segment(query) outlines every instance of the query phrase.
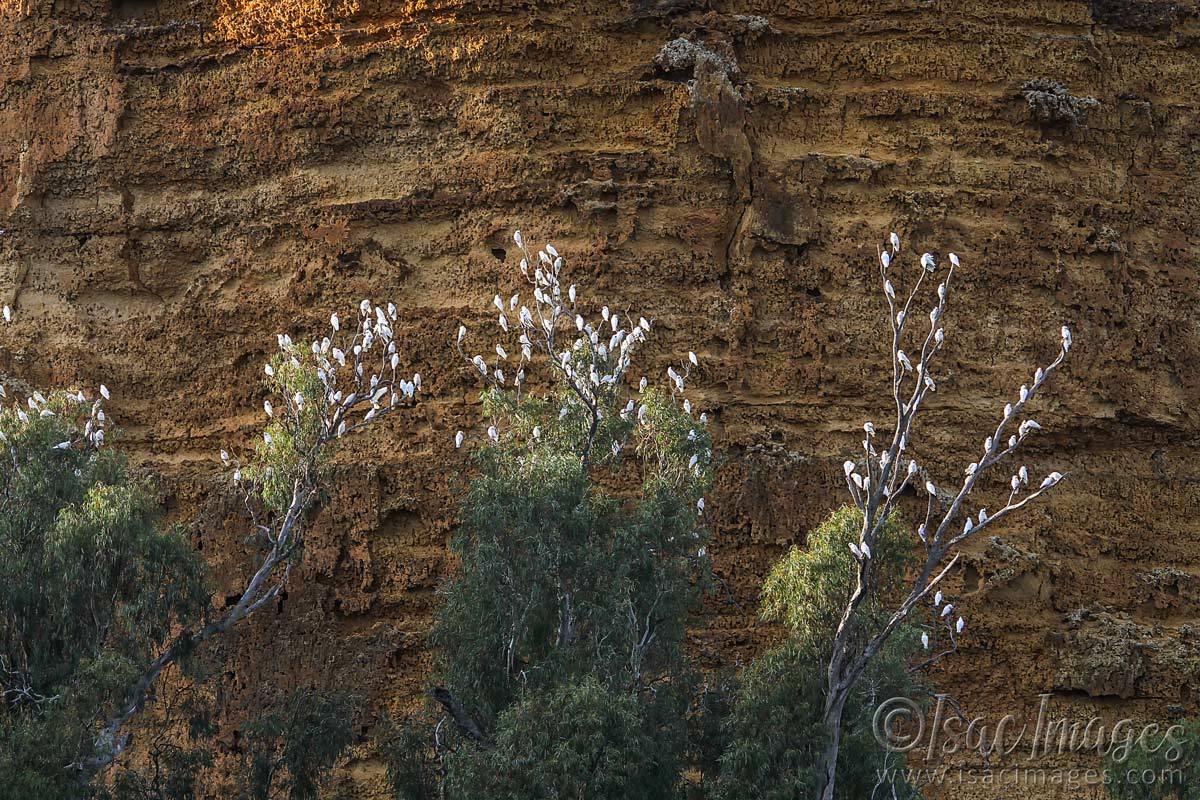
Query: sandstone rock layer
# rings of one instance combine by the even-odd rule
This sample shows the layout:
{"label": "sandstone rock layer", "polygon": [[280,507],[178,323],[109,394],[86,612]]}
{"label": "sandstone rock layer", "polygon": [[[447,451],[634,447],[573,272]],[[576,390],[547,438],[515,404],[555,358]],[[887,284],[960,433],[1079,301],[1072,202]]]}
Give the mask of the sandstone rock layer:
{"label": "sandstone rock layer", "polygon": [[[715,569],[730,589],[710,602],[692,643],[707,665],[745,660],[773,634],[753,621],[757,586],[771,562],[840,501],[840,461],[856,447],[864,419],[886,420],[884,317],[874,278],[875,245],[896,228],[913,247],[963,256],[940,389],[916,443],[917,455],[948,483],[962,472],[1009,394],[1054,353],[1059,324],[1075,329],[1076,351],[1037,410],[1044,428],[1027,459],[1033,473],[1070,472],[1052,498],[983,541],[952,583],[971,624],[964,648],[934,676],[970,715],[1034,714],[1044,691],[1064,715],[1153,718],[1200,709],[1195,651],[1200,559],[1198,417],[1200,201],[1200,28],[1192,2],[1109,0],[747,0],[564,0],[560,2],[316,0],[0,0],[0,294],[18,318],[0,333],[0,370],[38,386],[109,384],[127,449],[165,478],[172,516],[185,518],[216,503],[219,447],[248,447],[261,405],[260,366],[278,331],[303,339],[364,296],[394,300],[409,312],[402,337],[429,390],[422,406],[343,452],[338,483],[283,604],[230,643],[234,665],[223,679],[241,712],[252,712],[259,676],[284,684],[333,680],[358,687],[374,712],[415,707],[431,658],[423,640],[443,577],[465,462],[450,444],[456,428],[478,428],[477,388],[449,347],[459,321],[479,327],[496,286],[516,287],[512,229],[564,251],[576,281],[657,322],[650,375],[690,348],[701,356],[695,397],[714,420],[723,462],[713,502]],[[214,513],[198,539],[228,589],[248,557],[237,521]],[[356,797],[378,796],[379,766],[366,757],[350,762],[339,780]],[[1006,797],[1012,787],[960,787],[944,796]],[[1079,797],[1066,787],[1026,786],[1027,797]],[[235,749],[236,713],[222,735]],[[1095,764],[1073,755],[1054,763]]]}

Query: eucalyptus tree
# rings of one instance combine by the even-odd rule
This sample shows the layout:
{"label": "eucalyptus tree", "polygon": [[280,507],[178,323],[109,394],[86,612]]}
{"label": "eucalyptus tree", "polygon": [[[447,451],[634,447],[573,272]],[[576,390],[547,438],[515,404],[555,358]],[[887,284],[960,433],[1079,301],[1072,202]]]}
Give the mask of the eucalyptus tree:
{"label": "eucalyptus tree", "polygon": [[[762,588],[761,618],[784,627],[787,637],[754,660],[739,674],[723,724],[723,745],[713,793],[718,800],[741,800],[748,797],[781,800],[812,795],[821,784],[820,757],[827,738],[823,720],[824,697],[820,665],[840,621],[843,603],[855,581],[856,563],[846,556],[848,545],[859,540],[863,516],[857,508],[844,505],[807,535],[802,546],[793,546],[770,572]],[[846,797],[919,798],[919,794],[908,782],[900,755],[880,747],[875,738],[874,714],[880,703],[892,697],[917,698],[925,692],[913,670],[929,615],[919,606],[871,661],[849,697],[844,712],[837,777],[839,794]],[[916,562],[915,543],[895,514],[878,534],[873,551],[876,590],[859,606],[860,631],[886,623],[895,599]]]}
{"label": "eucalyptus tree", "polygon": [[476,472],[465,495],[462,530],[453,544],[462,568],[444,590],[433,639],[440,649],[442,681],[432,692],[445,714],[435,733],[446,793],[453,797],[664,797],[679,784],[686,725],[686,623],[707,565],[704,499],[713,457],[706,419],[684,395],[687,380],[700,361],[694,353],[668,367],[660,380],[638,375],[633,366],[654,328],[649,320],[617,307],[616,298],[589,298],[575,285],[566,284],[564,260],[551,244],[533,254],[518,231],[514,238],[522,255],[517,292],[493,298],[496,340],[487,341],[487,356],[464,349],[473,338],[460,326],[455,346],[481,383],[486,435],[455,434],[455,446],[472,448]]}
{"label": "eucalyptus tree", "polygon": [[152,661],[180,621],[193,619],[206,605],[203,563],[182,535],[161,528],[150,488],[105,441],[109,426],[103,404],[109,391],[104,387],[95,399],[82,392],[31,392],[19,402],[0,411],[0,643],[0,798],[72,798],[87,791],[87,780],[80,781],[81,766],[100,752],[93,735],[98,722],[120,703],[146,663]]}
{"label": "eucalyptus tree", "polygon": [[244,465],[222,450],[222,461],[233,470],[231,487],[242,496],[258,560],[233,603],[219,610],[211,605],[205,565],[180,528],[163,527],[150,487],[110,445],[104,403],[111,395],[103,383],[95,398],[82,391],[43,393],[27,389],[21,402],[0,411],[0,683],[4,699],[0,725],[0,796],[86,797],[105,784],[104,776],[129,746],[135,721],[169,668],[186,666],[208,639],[226,633],[278,597],[302,549],[308,519],[331,475],[331,461],[339,440],[414,402],[422,378],[399,373],[400,359],[393,331],[398,309],[363,302],[349,327],[331,316],[329,334],[303,347],[280,333],[277,352],[264,367],[269,393],[261,439]]}

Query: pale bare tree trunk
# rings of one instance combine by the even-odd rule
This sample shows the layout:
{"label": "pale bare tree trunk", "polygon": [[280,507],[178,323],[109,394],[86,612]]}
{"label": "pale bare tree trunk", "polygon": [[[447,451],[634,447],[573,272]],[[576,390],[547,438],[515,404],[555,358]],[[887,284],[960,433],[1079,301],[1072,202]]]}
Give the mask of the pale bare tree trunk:
{"label": "pale bare tree trunk", "polygon": [[839,755],[842,720],[845,703],[848,696],[848,692],[840,692],[827,701],[823,719],[828,735],[827,743],[819,761],[819,773],[821,780],[818,791],[818,800],[833,800],[836,782],[836,771]]}

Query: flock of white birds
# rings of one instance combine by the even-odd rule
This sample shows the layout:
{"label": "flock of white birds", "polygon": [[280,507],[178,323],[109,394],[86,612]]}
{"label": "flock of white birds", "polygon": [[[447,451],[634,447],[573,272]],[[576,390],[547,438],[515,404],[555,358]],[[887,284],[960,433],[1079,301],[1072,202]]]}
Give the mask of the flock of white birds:
{"label": "flock of white birds", "polygon": [[[942,321],[955,271],[962,266],[958,255],[950,253],[948,270],[937,286],[937,303],[928,311],[929,328],[916,329],[909,323],[923,283],[939,273],[938,261],[930,252],[920,255],[917,275],[909,293],[901,305],[891,276],[901,250],[901,240],[895,232],[879,254],[882,289],[889,311],[892,359],[892,394],[897,422],[888,436],[879,436],[872,422],[865,422],[861,464],[849,459],[842,464],[848,489],[855,506],[863,513],[864,521],[859,540],[849,544],[850,553],[859,563],[859,579],[864,586],[871,579],[872,548],[900,498],[925,472],[914,458],[908,456],[914,421],[928,395],[938,390],[931,368],[947,340]],[[1022,464],[1007,482],[1011,490],[1004,507],[991,515],[985,507],[973,514],[965,508],[984,471],[1016,452],[1029,436],[1042,428],[1033,418],[1016,423],[1027,405],[1066,358],[1073,342],[1069,328],[1063,325],[1058,356],[1044,368],[1036,368],[1031,382],[1018,388],[1016,401],[1004,403],[997,428],[984,439],[981,457],[965,467],[962,485],[946,493],[927,477],[924,481],[927,504],[925,518],[914,531],[926,550],[926,578],[949,557],[957,557],[958,546],[985,527],[1018,510],[1060,482],[1064,476],[1057,471],[1049,473],[1036,488],[1029,492],[1029,470]],[[954,647],[966,624],[962,616],[952,619],[954,604],[942,606],[943,596],[939,589],[932,600]],[[926,584],[914,587],[913,600],[928,594],[947,573],[948,567]],[[929,631],[921,634],[926,651],[932,647]],[[959,517],[963,519],[962,532],[950,528]],[[906,341],[920,348],[905,352]],[[904,605],[899,615],[908,616]],[[907,457],[907,466],[898,466]]]}
{"label": "flock of white birds", "polygon": [[[569,391],[559,418],[570,413],[572,405],[596,423],[612,412],[642,422],[648,409],[639,399],[651,382],[645,377],[627,386],[634,355],[654,326],[647,319],[613,311],[602,303],[596,318],[590,319],[577,286],[563,284],[564,259],[550,243],[533,255],[519,230],[513,238],[521,252],[520,271],[530,290],[527,296],[493,297],[497,326],[502,337],[488,357],[463,351],[468,329],[459,325],[454,347],[486,384],[522,394],[527,369],[540,360]],[[413,401],[422,385],[421,374],[402,375],[394,330],[399,310],[392,302],[383,305],[364,299],[349,327],[336,313],[330,316],[328,334],[301,348],[286,334],[277,334],[278,355],[264,367],[270,386],[281,395],[262,404],[269,423],[261,436],[268,451],[277,444],[269,431],[271,421],[292,432],[303,423],[306,405],[320,400],[318,446],[352,432]],[[880,436],[872,422],[865,422],[862,461],[845,460],[844,473],[851,499],[865,515],[862,536],[848,548],[866,577],[875,541],[901,494],[925,472],[912,457],[903,469],[897,466],[907,455],[912,424],[928,394],[938,389],[930,368],[946,342],[942,320],[959,257],[949,253],[950,266],[937,288],[937,302],[928,312],[929,329],[916,333],[913,350],[904,351],[912,310],[924,281],[936,275],[941,267],[931,252],[920,255],[916,280],[902,305],[890,274],[901,253],[900,238],[894,232],[879,256],[883,293],[889,309],[893,359],[892,387],[897,423],[889,435]],[[964,482],[955,491],[942,491],[928,478],[922,482],[928,499],[925,519],[914,529],[917,537],[938,563],[969,537],[1021,507],[1064,479],[1060,472],[1051,472],[1031,491],[1028,467],[1021,465],[1007,481],[1011,491],[1004,507],[990,515],[985,507],[973,514],[963,509],[982,471],[1015,452],[1040,426],[1034,419],[1022,419],[1008,436],[1004,435],[1067,355],[1073,342],[1069,328],[1062,326],[1059,356],[1018,390],[1015,401],[1004,403],[1000,424],[984,441],[980,458],[966,467]],[[66,396],[85,411],[79,437],[54,445],[59,449],[103,445],[106,421],[102,403],[111,396],[103,384],[91,403],[82,391]],[[687,414],[692,415],[692,402],[683,396],[692,370],[700,365],[697,354],[689,351],[685,363],[666,367],[667,387]],[[938,590],[932,600],[953,641],[966,624]],[[56,413],[42,394],[35,391],[16,412],[21,421]],[[302,382],[306,370],[314,371],[322,388],[318,399]],[[688,467],[698,471],[711,462],[711,452],[693,455]],[[506,435],[493,420],[486,432],[493,444]],[[221,462],[235,466],[234,478],[241,481],[241,466],[223,449]],[[458,429],[453,438],[455,448],[463,447],[468,434]],[[963,518],[962,532],[949,530],[953,519]],[[933,645],[928,631],[921,636],[926,650]],[[4,321],[13,320],[13,310],[3,306]],[[614,439],[610,450],[617,456],[623,445]],[[704,497],[697,501],[697,513],[705,512]],[[708,415],[701,413],[696,424],[706,426]]]}
{"label": "flock of white birds", "polygon": [[[486,384],[500,388],[510,387],[506,367],[512,372],[511,388],[520,398],[528,370],[537,360],[546,363],[555,379],[567,388],[568,400],[560,410],[560,420],[570,414],[572,404],[582,411],[583,417],[597,422],[609,414],[645,422],[648,409],[639,399],[651,382],[643,375],[634,388],[625,381],[638,347],[646,341],[654,325],[647,318],[614,312],[607,303],[599,302],[598,318],[589,319],[578,285],[563,284],[564,259],[551,243],[533,255],[519,230],[513,240],[521,252],[519,271],[529,287],[528,299],[517,292],[506,300],[499,294],[492,299],[501,340],[493,344],[494,359],[480,354],[469,355],[463,348],[468,334],[467,326],[459,325],[454,347]],[[686,365],[666,367],[669,388],[686,414],[692,415],[692,402],[683,396],[691,369],[700,365],[695,352],[689,352]],[[689,467],[698,472],[711,461],[711,452],[692,455]],[[495,419],[486,431],[490,441],[496,443],[505,435]],[[454,434],[455,447],[462,447],[467,437],[461,429]],[[614,439],[609,446],[614,457],[621,453],[622,443]],[[707,425],[707,414],[699,415],[697,426]],[[704,499],[697,500],[698,513],[704,510]],[[535,427],[532,434],[538,439],[541,430]]]}

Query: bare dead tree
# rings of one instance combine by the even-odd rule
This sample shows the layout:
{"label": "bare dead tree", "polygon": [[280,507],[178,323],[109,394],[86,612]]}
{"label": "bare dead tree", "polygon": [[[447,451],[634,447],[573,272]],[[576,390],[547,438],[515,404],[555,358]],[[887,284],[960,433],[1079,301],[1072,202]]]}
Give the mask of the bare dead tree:
{"label": "bare dead tree", "polygon": [[[901,250],[899,237],[892,232],[889,247],[879,252],[882,289],[889,311],[892,377],[890,391],[896,412],[890,439],[868,422],[864,425],[864,475],[854,461],[845,461],[844,472],[849,494],[864,518],[859,542],[849,547],[858,564],[854,588],[846,601],[824,670],[825,703],[822,716],[829,736],[820,760],[819,799],[833,800],[844,706],[869,663],[923,598],[936,588],[958,562],[964,544],[981,531],[1022,509],[1059,483],[1065,476],[1053,471],[1035,487],[1030,485],[1028,469],[1021,465],[1009,479],[1010,492],[1004,506],[990,516],[984,508],[973,514],[965,509],[982,475],[1017,451],[1041,426],[1024,416],[1025,409],[1066,358],[1072,344],[1068,327],[1061,328],[1061,347],[1054,361],[1034,371],[1032,382],[1021,386],[1015,402],[1005,403],[998,426],[985,438],[979,460],[968,465],[959,488],[943,493],[928,479],[923,486],[928,496],[926,515],[915,532],[925,550],[925,560],[906,594],[881,629],[873,632],[860,630],[860,605],[878,589],[871,550],[902,495],[923,472],[911,457],[904,464],[915,422],[928,395],[938,388],[931,371],[946,341],[942,322],[954,273],[961,263],[955,254],[949,254],[950,266],[937,288],[937,302],[928,313],[928,331],[918,330],[911,320],[924,282],[934,280],[941,267],[931,253],[921,255],[919,276],[902,305],[888,275]],[[934,604],[941,609],[938,617],[955,646],[965,624],[961,616],[952,621],[954,605],[942,605],[942,593],[938,590]],[[903,350],[911,336],[918,350],[915,359]],[[930,648],[928,634],[923,635],[924,646]]]}

